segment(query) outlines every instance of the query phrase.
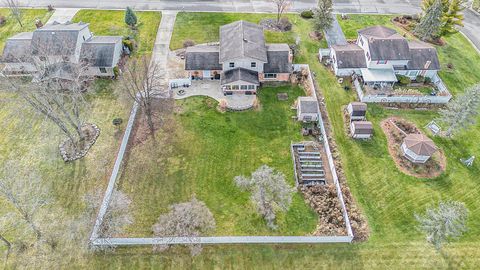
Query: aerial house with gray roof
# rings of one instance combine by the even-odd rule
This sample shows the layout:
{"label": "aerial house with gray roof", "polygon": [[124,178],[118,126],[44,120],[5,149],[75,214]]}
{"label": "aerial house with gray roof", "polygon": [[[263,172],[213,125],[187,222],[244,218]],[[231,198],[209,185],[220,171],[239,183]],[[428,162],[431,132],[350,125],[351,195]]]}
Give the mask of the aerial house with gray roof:
{"label": "aerial house with gray roof", "polygon": [[52,64],[60,62],[77,63],[84,60],[88,65],[88,74],[98,76],[113,76],[113,69],[118,63],[123,52],[122,37],[118,36],[94,36],[89,29],[89,24],[81,22],[77,23],[69,23],[62,24],[55,22],[44,26],[31,32],[24,32],[7,39],[1,60],[5,66],[3,73],[7,75],[22,74],[28,74],[36,72],[36,64],[43,63]]}
{"label": "aerial house with gray roof", "polygon": [[256,24],[244,21],[237,21],[220,27],[220,41],[218,45],[199,45],[186,48],[185,61],[185,70],[189,72],[189,76],[191,80],[203,79],[220,80],[222,90],[225,95],[235,94],[255,94],[261,83],[271,81],[288,81],[293,70],[292,65],[293,56],[289,47],[287,44],[266,44],[262,27]]}

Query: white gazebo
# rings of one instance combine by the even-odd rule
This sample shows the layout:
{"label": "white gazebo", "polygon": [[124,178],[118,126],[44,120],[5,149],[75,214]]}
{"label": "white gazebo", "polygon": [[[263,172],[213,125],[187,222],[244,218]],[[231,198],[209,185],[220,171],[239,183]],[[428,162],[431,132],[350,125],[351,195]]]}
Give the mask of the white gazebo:
{"label": "white gazebo", "polygon": [[432,140],[426,136],[422,134],[410,134],[405,137],[401,147],[404,156],[409,160],[414,163],[425,163],[437,150],[437,148]]}

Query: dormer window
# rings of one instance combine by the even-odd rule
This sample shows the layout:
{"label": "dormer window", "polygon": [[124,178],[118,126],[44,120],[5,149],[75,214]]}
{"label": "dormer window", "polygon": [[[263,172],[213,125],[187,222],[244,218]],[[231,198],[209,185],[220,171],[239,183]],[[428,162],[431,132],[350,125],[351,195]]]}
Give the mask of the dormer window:
{"label": "dormer window", "polygon": [[367,52],[366,55],[367,58],[370,62],[371,58],[369,52]]}
{"label": "dormer window", "polygon": [[256,68],[256,62],[251,62],[251,66],[252,68]]}
{"label": "dormer window", "polygon": [[229,65],[230,68],[234,68],[235,66],[234,62],[230,62]]}
{"label": "dormer window", "polygon": [[428,69],[431,64],[431,61],[427,61],[424,66],[424,69]]}

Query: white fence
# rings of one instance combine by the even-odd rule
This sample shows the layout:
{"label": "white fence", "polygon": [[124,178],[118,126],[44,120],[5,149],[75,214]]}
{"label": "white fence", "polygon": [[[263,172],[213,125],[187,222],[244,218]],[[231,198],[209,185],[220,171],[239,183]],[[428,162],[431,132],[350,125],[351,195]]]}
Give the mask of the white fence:
{"label": "white fence", "polygon": [[[348,215],[340,185],[338,179],[338,177],[333,159],[329,145],[327,135],[321,114],[318,121],[318,126],[320,127],[321,133],[322,138],[329,165],[332,175],[333,180],[337,190],[337,195],[341,205],[342,214],[343,214],[347,231],[347,235],[353,239],[353,234],[350,221]],[[316,92],[316,88],[313,79],[312,74],[310,70],[309,65],[305,64],[294,64],[294,71],[299,71],[303,68],[307,68],[309,76],[308,77],[308,83],[310,84],[312,91],[311,95],[318,101],[318,98]],[[317,111],[321,112],[319,107]]]}
{"label": "white fence", "polygon": [[361,102],[372,103],[408,103],[415,104],[413,103],[430,104],[445,104],[449,102],[452,97],[448,90],[441,79],[437,75],[431,80],[437,87],[439,91],[440,95],[434,96],[427,95],[423,96],[403,95],[365,95],[362,87],[358,79],[354,79],[354,86],[356,90],[358,97]]}

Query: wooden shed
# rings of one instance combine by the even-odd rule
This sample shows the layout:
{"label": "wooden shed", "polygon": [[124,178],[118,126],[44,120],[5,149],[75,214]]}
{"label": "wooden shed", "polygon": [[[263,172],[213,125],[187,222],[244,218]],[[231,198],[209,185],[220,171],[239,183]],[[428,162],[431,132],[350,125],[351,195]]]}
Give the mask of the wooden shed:
{"label": "wooden shed", "polygon": [[373,134],[373,126],[371,122],[367,121],[353,121],[350,123],[351,137],[357,139],[370,139]]}
{"label": "wooden shed", "polygon": [[297,117],[298,121],[307,122],[314,122],[318,121],[320,113],[319,110],[318,101],[313,97],[299,97],[297,101]]}
{"label": "wooden shed", "polygon": [[367,104],[362,102],[350,102],[347,107],[347,111],[350,117],[350,120],[353,121],[361,121],[366,119]]}
{"label": "wooden shed", "polygon": [[405,137],[401,147],[404,156],[409,160],[414,163],[425,163],[437,150],[437,148],[432,140],[426,136],[422,134],[410,134]]}

